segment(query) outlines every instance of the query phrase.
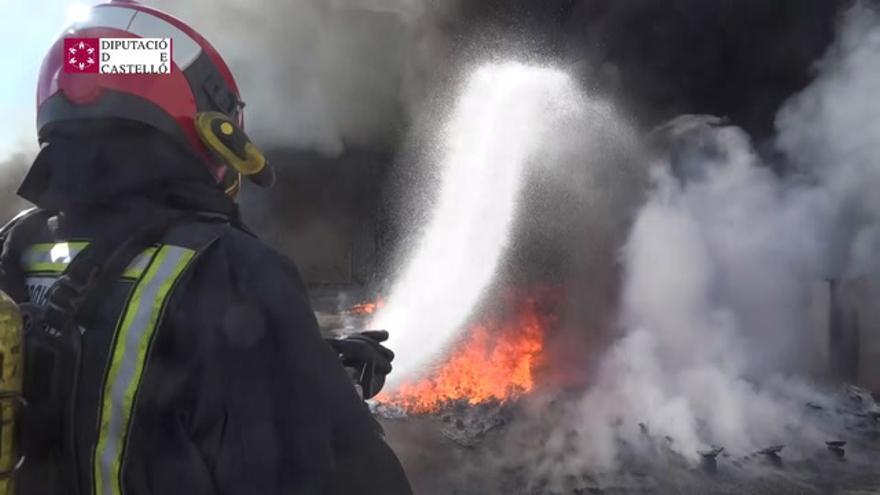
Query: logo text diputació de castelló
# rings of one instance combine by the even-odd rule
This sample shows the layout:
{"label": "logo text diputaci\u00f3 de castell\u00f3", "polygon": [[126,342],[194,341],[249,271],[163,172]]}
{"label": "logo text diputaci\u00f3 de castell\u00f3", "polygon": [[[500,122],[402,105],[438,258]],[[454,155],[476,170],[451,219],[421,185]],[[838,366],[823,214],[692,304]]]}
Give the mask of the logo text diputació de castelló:
{"label": "logo text diputaci\u00f3 de castell\u00f3", "polygon": [[64,38],[64,71],[68,73],[91,74],[170,74],[172,66],[172,40],[168,38]]}

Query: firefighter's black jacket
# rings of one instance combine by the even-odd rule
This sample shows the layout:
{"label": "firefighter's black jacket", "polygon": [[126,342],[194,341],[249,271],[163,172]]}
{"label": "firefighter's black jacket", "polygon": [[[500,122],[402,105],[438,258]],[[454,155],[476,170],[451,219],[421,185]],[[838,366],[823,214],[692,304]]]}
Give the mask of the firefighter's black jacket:
{"label": "firefighter's black jacket", "polygon": [[[395,494],[411,492],[401,467],[334,354],[321,338],[303,283],[294,266],[237,225],[235,209],[214,208],[210,215],[178,223],[132,264],[83,329],[82,365],[77,393],[75,447],[80,494]],[[192,198],[162,197],[154,193],[157,176],[166,187],[160,189],[181,191],[180,169],[197,176],[200,172],[169,162],[164,140],[135,158],[124,149],[140,144],[140,136],[126,144],[83,144],[77,135],[68,142],[61,138],[42,151],[21,193],[44,207],[63,211],[56,223],[40,226],[3,252],[4,271],[17,261],[28,283],[28,298],[39,299],[46,285],[85,242],[94,240],[143,214],[145,209],[192,203]],[[49,493],[51,483],[62,480],[53,461],[27,460],[22,470],[20,493]],[[124,174],[125,191],[114,187],[110,179],[94,175],[94,188],[80,178],[58,178],[77,165],[88,176],[96,163],[107,174]],[[140,201],[118,209],[110,199],[141,191]],[[55,493],[74,493],[71,487],[55,487]],[[165,165],[155,164],[156,153],[164,153]],[[146,163],[154,168],[148,173],[136,168]],[[140,181],[131,178],[132,173],[143,175]]]}

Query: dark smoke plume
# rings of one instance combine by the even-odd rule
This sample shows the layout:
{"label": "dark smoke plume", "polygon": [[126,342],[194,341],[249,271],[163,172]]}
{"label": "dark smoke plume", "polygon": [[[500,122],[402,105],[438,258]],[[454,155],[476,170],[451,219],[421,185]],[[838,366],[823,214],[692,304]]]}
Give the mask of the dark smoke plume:
{"label": "dark smoke plume", "polygon": [[754,136],[762,138],[771,133],[775,112],[787,97],[805,87],[814,75],[813,64],[833,39],[836,20],[847,0],[784,0],[780,1],[744,0],[733,2],[690,0],[657,1],[641,0],[618,2],[603,0],[581,0],[573,6],[565,23],[566,48],[571,57],[584,56],[597,71],[598,83],[614,91],[650,125],[688,112],[727,117]]}

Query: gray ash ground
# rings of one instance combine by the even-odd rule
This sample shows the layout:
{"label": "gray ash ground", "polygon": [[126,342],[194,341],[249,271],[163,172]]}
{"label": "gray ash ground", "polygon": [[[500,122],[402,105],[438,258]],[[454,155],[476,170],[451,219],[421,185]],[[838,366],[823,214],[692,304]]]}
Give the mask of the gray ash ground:
{"label": "gray ash ground", "polygon": [[840,394],[835,404],[804,404],[804,414],[839,425],[840,436],[805,447],[815,451],[808,455],[786,456],[787,445],[772,444],[746,455],[731,454],[721,446],[702,452],[702,464],[693,465],[667,447],[675,439],[654,437],[646,424],[641,431],[654,447],[649,456],[642,450],[621,448],[621,468],[613,472],[589,473],[555,480],[541,479],[532,465],[518,464],[510,459],[529,458],[510,454],[510,434],[522,434],[523,428],[517,428],[517,404],[488,404],[472,407],[458,402],[434,414],[408,416],[397,410],[380,405],[374,409],[385,429],[389,442],[398,453],[411,479],[416,493],[424,495],[551,495],[616,494],[880,494],[880,409],[869,393],[850,387]]}
{"label": "gray ash ground", "polygon": [[[501,429],[513,418],[514,408],[495,403],[471,405],[463,401],[447,405],[438,414],[424,415],[419,417],[431,417],[440,421],[434,425],[438,432],[447,440],[459,447],[467,449],[479,448],[485,439],[491,432]],[[400,420],[407,421],[418,416],[411,417],[397,407],[380,404],[372,406],[373,413],[386,421]]]}

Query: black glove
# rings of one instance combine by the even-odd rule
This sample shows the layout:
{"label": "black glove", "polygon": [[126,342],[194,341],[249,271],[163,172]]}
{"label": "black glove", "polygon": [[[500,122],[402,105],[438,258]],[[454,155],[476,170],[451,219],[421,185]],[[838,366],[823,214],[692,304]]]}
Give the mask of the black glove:
{"label": "black glove", "polygon": [[327,339],[328,344],[338,353],[344,367],[349,371],[355,384],[359,386],[364,399],[373,398],[384,386],[386,375],[391,372],[392,368],[391,362],[394,358],[394,352],[380,344],[388,339],[389,335],[387,331],[381,330],[372,330],[353,334],[339,338]]}

